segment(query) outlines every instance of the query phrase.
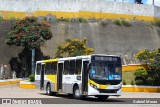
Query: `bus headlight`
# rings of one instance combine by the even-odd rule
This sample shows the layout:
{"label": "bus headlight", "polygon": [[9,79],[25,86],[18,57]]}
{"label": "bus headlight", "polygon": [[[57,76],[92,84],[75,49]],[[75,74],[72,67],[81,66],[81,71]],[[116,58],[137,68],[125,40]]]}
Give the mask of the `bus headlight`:
{"label": "bus headlight", "polygon": [[91,84],[89,85],[92,87],[95,85]]}
{"label": "bus headlight", "polygon": [[94,89],[98,89],[99,88],[95,85],[90,83],[90,86],[94,88]]}
{"label": "bus headlight", "polygon": [[119,90],[123,87],[121,86],[119,86],[118,89]]}

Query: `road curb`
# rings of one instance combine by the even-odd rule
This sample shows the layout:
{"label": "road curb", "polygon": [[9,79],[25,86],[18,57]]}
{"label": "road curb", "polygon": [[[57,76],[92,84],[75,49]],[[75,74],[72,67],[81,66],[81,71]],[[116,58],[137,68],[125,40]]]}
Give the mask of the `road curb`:
{"label": "road curb", "polygon": [[125,92],[160,92],[160,86],[144,86],[130,85],[123,85],[122,87],[122,91]]}
{"label": "road curb", "polygon": [[[122,87],[122,91],[125,92],[160,92],[160,87],[158,86],[143,86],[129,85],[123,85]],[[29,89],[36,89],[36,86],[34,82],[30,82],[22,81],[21,80],[19,88],[23,88],[26,89],[24,88]]]}
{"label": "road curb", "polygon": [[19,87],[19,88],[30,89],[36,89],[36,86],[34,82],[25,81],[21,81]]}
{"label": "road curb", "polygon": [[22,79],[8,79],[6,80],[0,80],[0,85],[4,85],[15,84],[20,83],[21,80],[22,82]]}

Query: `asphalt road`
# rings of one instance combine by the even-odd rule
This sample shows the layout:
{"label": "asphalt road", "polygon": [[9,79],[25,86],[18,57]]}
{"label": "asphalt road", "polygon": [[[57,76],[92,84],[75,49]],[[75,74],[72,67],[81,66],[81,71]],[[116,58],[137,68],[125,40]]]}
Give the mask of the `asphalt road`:
{"label": "asphalt road", "polygon": [[[104,107],[107,103],[107,105],[116,106],[116,105],[124,107],[125,106],[156,106],[156,107],[160,106],[160,93],[150,93],[142,92],[144,93],[134,92],[123,92],[122,96],[118,97],[111,96],[105,101],[101,101],[94,97],[89,97],[85,99],[80,100],[76,100],[72,98],[73,97],[67,95],[63,95],[49,96],[45,94],[45,91],[41,91],[37,89],[21,89],[17,87],[2,87],[4,88],[0,88],[0,98],[11,98],[17,100],[16,98],[20,99],[21,100],[41,100],[41,103],[44,104],[61,104],[62,107],[64,105],[65,107],[69,106],[70,107],[74,105],[75,104],[81,106],[86,106],[93,105],[92,107],[96,106],[97,105],[99,107]],[[139,101],[142,100],[142,101],[146,100],[153,101],[148,103],[135,102],[139,100]],[[157,105],[155,101],[157,101],[158,104]],[[11,106],[15,106],[17,105],[13,105]],[[37,106],[40,107],[40,106],[41,105]],[[77,105],[76,107],[78,107]],[[44,99],[41,99],[42,98]],[[1,104],[0,106],[1,107]]]}

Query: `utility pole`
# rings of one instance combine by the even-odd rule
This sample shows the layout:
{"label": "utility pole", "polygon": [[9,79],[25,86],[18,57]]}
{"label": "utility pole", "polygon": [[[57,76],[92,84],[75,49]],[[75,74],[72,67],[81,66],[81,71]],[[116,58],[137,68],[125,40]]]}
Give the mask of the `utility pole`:
{"label": "utility pole", "polygon": [[152,4],[153,2],[153,6],[155,4],[154,1],[155,0],[153,0]]}
{"label": "utility pole", "polygon": [[31,70],[31,74],[34,74],[35,64],[35,49],[32,49],[32,65]]}

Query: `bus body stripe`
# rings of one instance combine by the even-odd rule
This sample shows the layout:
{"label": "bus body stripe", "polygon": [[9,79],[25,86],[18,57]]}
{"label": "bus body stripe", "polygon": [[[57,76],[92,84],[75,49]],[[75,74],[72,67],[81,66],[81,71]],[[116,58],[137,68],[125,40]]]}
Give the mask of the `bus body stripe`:
{"label": "bus body stripe", "polygon": [[43,59],[44,63],[51,62],[58,62],[58,59],[50,59],[48,60],[44,60]]}
{"label": "bus body stripe", "polygon": [[108,88],[108,84],[104,85],[98,84],[95,82],[91,80],[87,81],[90,83],[88,84],[92,84],[96,86],[100,89],[107,89]]}
{"label": "bus body stripe", "polygon": [[57,75],[46,75],[47,78],[53,83],[54,83],[54,87],[53,87],[55,92],[56,90],[57,92]]}
{"label": "bus body stripe", "polygon": [[107,89],[108,85],[99,85],[99,89]]}

